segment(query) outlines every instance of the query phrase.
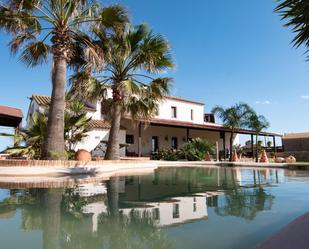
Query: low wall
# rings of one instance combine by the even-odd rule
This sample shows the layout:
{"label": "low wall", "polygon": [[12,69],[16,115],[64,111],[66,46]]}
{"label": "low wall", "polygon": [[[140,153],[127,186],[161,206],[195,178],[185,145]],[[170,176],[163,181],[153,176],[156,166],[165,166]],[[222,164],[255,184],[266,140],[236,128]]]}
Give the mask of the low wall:
{"label": "low wall", "polygon": [[284,157],[287,157],[291,155],[294,156],[297,160],[298,161],[309,161],[309,151],[285,151],[284,153]]}
{"label": "low wall", "polygon": [[65,168],[84,167],[91,166],[95,166],[102,165],[100,166],[109,165],[114,163],[121,164],[133,163],[135,164],[144,163],[148,161],[149,163],[149,160],[127,159],[129,160],[105,160],[85,161],[63,160],[0,160],[0,167],[38,167],[36,166],[45,167],[55,167],[60,166]]}

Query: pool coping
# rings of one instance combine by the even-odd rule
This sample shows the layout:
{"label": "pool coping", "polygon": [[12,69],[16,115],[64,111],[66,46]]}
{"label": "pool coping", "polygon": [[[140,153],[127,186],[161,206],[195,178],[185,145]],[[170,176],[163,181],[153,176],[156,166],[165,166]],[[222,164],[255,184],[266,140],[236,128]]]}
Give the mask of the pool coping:
{"label": "pool coping", "polygon": [[48,160],[0,160],[0,176],[23,176],[52,175],[56,176],[79,175],[87,174],[90,175],[96,175],[126,171],[136,171],[136,172],[147,169],[155,169],[159,167],[208,167],[212,166],[239,167],[262,168],[283,168],[301,170],[309,170],[309,164],[305,164],[301,163],[297,164],[277,163],[266,163],[244,162],[227,162],[205,161],[197,161],[193,162],[185,161],[162,161],[139,159],[128,159],[126,160],[113,160],[91,161],[68,161],[54,160],[56,161]]}
{"label": "pool coping", "polygon": [[287,225],[283,227],[280,231],[276,233],[269,238],[252,248],[255,249],[274,249],[279,248],[283,249],[296,248],[308,248],[309,239],[307,235],[309,228],[309,211],[294,220]]}

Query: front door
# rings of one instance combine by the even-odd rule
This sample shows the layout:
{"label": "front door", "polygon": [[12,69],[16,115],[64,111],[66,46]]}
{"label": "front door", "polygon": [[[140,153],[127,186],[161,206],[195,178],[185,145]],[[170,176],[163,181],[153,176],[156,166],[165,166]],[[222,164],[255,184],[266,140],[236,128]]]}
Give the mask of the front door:
{"label": "front door", "polygon": [[154,153],[152,152],[157,152],[159,149],[158,141],[158,137],[157,136],[153,136],[151,142],[151,152]]}

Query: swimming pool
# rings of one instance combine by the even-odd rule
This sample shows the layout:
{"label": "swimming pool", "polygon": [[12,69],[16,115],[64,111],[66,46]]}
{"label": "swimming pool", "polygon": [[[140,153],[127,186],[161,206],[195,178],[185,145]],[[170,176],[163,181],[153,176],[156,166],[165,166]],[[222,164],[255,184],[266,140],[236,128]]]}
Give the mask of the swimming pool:
{"label": "swimming pool", "polygon": [[46,248],[50,249],[63,248],[179,248],[249,248],[268,238],[298,216],[309,210],[309,172],[274,169],[216,167],[198,168],[172,167],[158,169],[143,175],[116,176],[109,178],[97,178],[93,181],[71,181],[69,185],[65,182],[62,187],[59,183],[44,189],[41,184],[0,184],[0,248],[21,248],[25,249]]}

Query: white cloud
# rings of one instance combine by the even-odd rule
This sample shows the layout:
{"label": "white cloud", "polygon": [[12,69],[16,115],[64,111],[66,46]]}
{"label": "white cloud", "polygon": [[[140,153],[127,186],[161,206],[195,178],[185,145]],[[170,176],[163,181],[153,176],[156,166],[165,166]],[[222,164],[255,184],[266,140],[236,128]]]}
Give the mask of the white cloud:
{"label": "white cloud", "polygon": [[299,97],[303,98],[301,99],[309,99],[309,95],[304,95]]}
{"label": "white cloud", "polygon": [[269,100],[265,100],[263,101],[258,101],[254,102],[257,104],[268,105],[271,103]]}

